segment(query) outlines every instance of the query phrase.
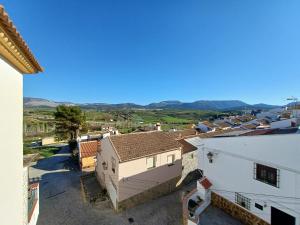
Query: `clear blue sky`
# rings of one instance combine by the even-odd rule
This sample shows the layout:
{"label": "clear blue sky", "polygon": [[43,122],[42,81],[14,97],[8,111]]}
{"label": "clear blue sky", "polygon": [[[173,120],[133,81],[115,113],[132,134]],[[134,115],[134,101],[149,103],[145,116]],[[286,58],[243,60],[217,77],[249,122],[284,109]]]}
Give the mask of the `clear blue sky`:
{"label": "clear blue sky", "polygon": [[24,96],[39,97],[62,101],[85,102],[105,102],[109,103],[132,102],[143,104],[164,100],[180,100],[184,101],[237,99],[252,103],[286,104],[285,98],[292,95],[300,97],[300,0],[191,0],[187,1],[177,0],[99,0],[80,1],[69,0],[1,0],[1,2],[45,70],[42,74],[24,76]]}

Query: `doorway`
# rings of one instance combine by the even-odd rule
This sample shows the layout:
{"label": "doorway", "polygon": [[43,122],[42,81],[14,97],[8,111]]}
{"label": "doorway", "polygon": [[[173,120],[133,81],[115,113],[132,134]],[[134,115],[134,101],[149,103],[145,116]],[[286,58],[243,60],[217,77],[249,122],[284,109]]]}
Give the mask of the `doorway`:
{"label": "doorway", "polygon": [[292,216],[274,207],[271,207],[271,225],[295,225],[295,217]]}

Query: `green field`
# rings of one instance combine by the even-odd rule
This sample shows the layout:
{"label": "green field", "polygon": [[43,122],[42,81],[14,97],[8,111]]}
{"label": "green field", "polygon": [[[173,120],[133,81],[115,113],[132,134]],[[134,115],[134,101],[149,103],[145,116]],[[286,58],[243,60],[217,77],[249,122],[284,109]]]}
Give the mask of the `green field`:
{"label": "green field", "polygon": [[29,154],[34,154],[38,153],[42,158],[46,158],[50,157],[55,154],[59,151],[59,148],[57,147],[44,146],[38,147],[33,148],[28,146],[29,145],[24,144],[23,149],[23,153],[24,155]]}
{"label": "green field", "polygon": [[[92,109],[83,109],[88,124],[88,128],[91,132],[100,130],[103,125],[116,127],[121,133],[129,133],[140,127],[152,126],[157,123],[161,123],[163,129],[167,130],[175,128],[178,129],[183,129],[191,127],[192,124],[196,124],[200,121],[212,119],[218,116],[225,116],[235,114],[237,112],[221,112],[215,111],[193,110],[161,109],[163,110],[147,109],[112,109],[108,110]],[[53,135],[55,122],[53,115],[55,108],[31,108],[24,110],[24,125],[27,129],[24,133],[24,137],[41,137],[49,135]]]}

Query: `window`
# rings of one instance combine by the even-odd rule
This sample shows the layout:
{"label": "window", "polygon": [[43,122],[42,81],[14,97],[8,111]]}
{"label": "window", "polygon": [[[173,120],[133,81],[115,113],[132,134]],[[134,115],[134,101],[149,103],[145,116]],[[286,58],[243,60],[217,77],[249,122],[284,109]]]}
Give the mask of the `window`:
{"label": "window", "polygon": [[116,161],[112,156],[111,160],[112,168],[113,173],[115,173],[116,165]]}
{"label": "window", "polygon": [[255,203],[255,207],[261,210],[263,210],[263,206],[257,203]]}
{"label": "window", "polygon": [[169,166],[174,165],[175,159],[175,155],[174,154],[172,155],[168,155],[167,158],[167,162]]}
{"label": "window", "polygon": [[192,160],[194,158],[194,154],[192,152],[191,157]]}
{"label": "window", "polygon": [[104,161],[102,164],[103,168],[103,170],[107,170],[108,168],[107,162]]}
{"label": "window", "polygon": [[263,182],[276,187],[279,187],[279,171],[278,169],[267,166],[260,164],[256,164],[255,162],[254,167],[254,178],[259,181]]}
{"label": "window", "polygon": [[146,160],[147,169],[150,169],[156,167],[156,157],[148,157]]}
{"label": "window", "polygon": [[235,193],[235,200],[237,204],[249,210],[250,210],[251,200],[248,198],[238,193]]}

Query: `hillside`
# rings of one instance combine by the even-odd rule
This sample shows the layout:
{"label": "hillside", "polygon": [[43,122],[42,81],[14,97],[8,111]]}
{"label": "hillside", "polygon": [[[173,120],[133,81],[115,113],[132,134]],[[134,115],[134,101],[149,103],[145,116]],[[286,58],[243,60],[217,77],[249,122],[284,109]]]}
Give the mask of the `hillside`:
{"label": "hillside", "polygon": [[279,107],[277,106],[269,105],[261,103],[255,105],[251,105],[239,100],[201,100],[189,103],[187,102],[181,102],[176,100],[170,101],[164,101],[156,103],[152,103],[147,105],[140,105],[132,103],[109,104],[103,103],[91,103],[79,104],[68,102],[58,102],[40,98],[36,98],[24,97],[24,108],[32,108],[47,107],[52,108],[57,106],[61,104],[70,105],[77,105],[85,109],[109,110],[110,109],[174,109],[197,110],[216,110],[223,111],[221,110],[252,109],[269,109]]}

